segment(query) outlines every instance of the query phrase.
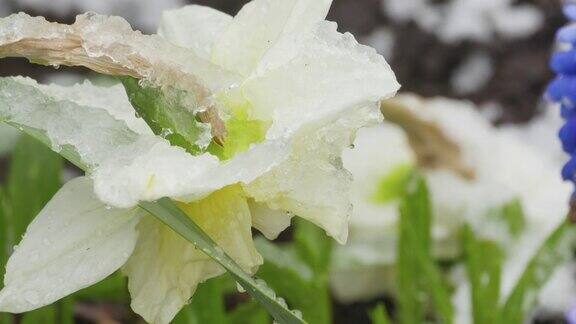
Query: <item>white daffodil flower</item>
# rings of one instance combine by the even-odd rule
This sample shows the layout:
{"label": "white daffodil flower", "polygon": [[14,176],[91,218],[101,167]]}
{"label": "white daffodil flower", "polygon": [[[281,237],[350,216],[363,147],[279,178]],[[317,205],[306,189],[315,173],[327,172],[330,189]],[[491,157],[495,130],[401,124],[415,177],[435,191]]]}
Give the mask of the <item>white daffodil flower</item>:
{"label": "white daffodil flower", "polygon": [[[449,169],[426,169],[423,174],[429,186],[434,216],[432,225],[433,253],[438,259],[451,259],[458,256],[460,251],[458,235],[462,225],[467,222],[473,226],[478,235],[505,243],[509,253],[503,274],[503,290],[506,294],[512,287],[527,262],[544,240],[559,223],[563,221],[567,212],[567,202],[571,192],[570,186],[563,183],[557,173],[560,164],[552,156],[543,153],[533,145],[521,140],[516,133],[494,127],[468,102],[441,98],[423,99],[413,95],[402,95],[395,98],[417,116],[438,126],[460,149],[462,162],[474,172],[474,179],[466,179]],[[352,198],[354,209],[351,221],[349,242],[344,246],[338,246],[334,255],[331,276],[331,284],[336,296],[344,302],[350,302],[369,299],[387,292],[392,294],[395,286],[393,273],[395,260],[398,201],[383,203],[374,199],[383,178],[400,167],[417,165],[416,157],[403,130],[395,125],[386,123],[361,130],[354,144],[355,150],[346,150],[343,155],[344,166],[353,173]],[[520,237],[512,239],[503,225],[487,220],[489,213],[516,198],[521,202],[526,218],[526,229]],[[460,306],[465,298],[458,294]],[[374,278],[390,278],[385,280]]]}
{"label": "white daffodil flower", "polygon": [[[0,312],[24,312],[41,307],[103,279],[121,267],[128,277],[133,309],[150,323],[168,323],[191,297],[198,283],[222,273],[223,269],[167,227],[137,207],[138,202],[170,197],[177,201],[183,210],[247,271],[254,272],[262,260],[251,239],[252,225],[272,239],[290,224],[290,215],[299,215],[319,225],[338,241],[346,242],[351,205],[348,196],[351,178],[339,159],[343,149],[349,146],[358,128],[380,121],[379,102],[394,95],[399,86],[387,62],[372,49],[358,44],[352,35],[336,32],[336,24],[325,20],[331,0],[256,0],[246,5],[235,18],[209,8],[194,5],[164,13],[158,36],[147,36],[134,31],[122,18],[82,14],[73,25],[58,24],[20,14],[0,19],[0,56],[21,56],[50,65],[82,65],[100,73],[133,77],[163,90],[163,94],[177,93],[189,112],[204,116],[207,121],[194,144],[202,150],[194,155],[155,134],[143,120],[136,117],[123,86],[99,87],[87,82],[71,87],[39,85],[34,80],[18,77],[0,79],[0,120],[47,135],[56,151],[79,158],[88,170],[87,176],[68,182],[37,217],[8,262],[4,288],[0,293]],[[224,139],[220,154],[211,154],[207,146],[211,138]]]}

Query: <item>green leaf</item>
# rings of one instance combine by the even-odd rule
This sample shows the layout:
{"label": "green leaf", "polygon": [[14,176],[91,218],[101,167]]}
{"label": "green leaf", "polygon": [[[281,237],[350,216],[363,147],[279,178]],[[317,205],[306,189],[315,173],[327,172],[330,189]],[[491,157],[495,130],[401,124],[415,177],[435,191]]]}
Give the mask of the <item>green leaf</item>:
{"label": "green leaf", "polygon": [[517,236],[525,229],[526,225],[526,220],[520,199],[515,199],[504,205],[502,209],[502,213],[509,227],[511,235]]}
{"label": "green leaf", "polygon": [[228,314],[228,320],[230,324],[269,324],[270,320],[268,315],[264,309],[257,303],[252,301],[247,302],[239,305],[233,310]]}
{"label": "green leaf", "polygon": [[448,291],[443,280],[442,275],[431,254],[431,209],[428,190],[422,178],[414,174],[406,187],[406,194],[400,205],[399,234],[397,250],[397,282],[399,317],[400,323],[419,323],[425,321],[427,298],[429,297],[436,311],[443,323],[453,323],[453,311]]}
{"label": "green leaf", "polygon": [[305,323],[296,312],[290,311],[283,300],[278,298],[272,290],[267,286],[265,282],[256,280],[242,270],[240,266],[231,258],[196,224],[168,198],[164,198],[154,202],[141,202],[140,206],[154,216],[171,228],[177,233],[190,242],[228,271],[231,276],[254,298],[261,303],[264,308],[280,323]]}
{"label": "green leaf", "polygon": [[[47,136],[44,131],[33,128],[20,124],[12,122],[8,122],[7,124],[13,127],[18,129],[28,135],[32,137],[47,147],[52,147],[52,142]],[[68,145],[63,145],[65,146],[60,147],[57,153],[80,169],[86,171],[89,167],[83,163],[77,151],[73,147]]]}
{"label": "green leaf", "polygon": [[[4,188],[0,186],[0,278],[3,278],[7,261],[9,256],[9,253],[13,245],[13,238],[10,237],[10,233],[13,232],[9,226],[8,218],[9,220],[7,201]],[[12,324],[14,315],[0,312],[0,324]],[[4,285],[0,279],[0,289]]]}
{"label": "green leaf", "polygon": [[385,204],[402,197],[412,174],[413,174],[414,168],[411,164],[400,164],[396,166],[379,181],[377,189],[372,198],[372,202],[379,204]]}
{"label": "green leaf", "polygon": [[543,286],[548,280],[558,266],[570,259],[576,233],[574,225],[566,221],[555,229],[542,245],[528,264],[513,290],[506,301],[501,311],[499,323],[504,324],[513,323],[523,323],[526,315],[531,311],[535,304],[538,293]]}
{"label": "green leaf", "polygon": [[7,188],[10,201],[12,219],[11,217],[10,222],[14,232],[11,234],[18,239],[23,235],[28,225],[58,190],[61,186],[61,180],[63,165],[61,157],[29,135],[22,135],[18,141],[13,151],[9,171]]}
{"label": "green leaf", "polygon": [[45,324],[59,324],[57,316],[57,308],[56,303],[52,305],[46,306],[42,308],[23,314],[20,323],[23,324],[36,324],[40,323]]}
{"label": "green leaf", "polygon": [[369,315],[371,320],[372,324],[388,324],[392,323],[388,316],[387,310],[386,310],[385,306],[381,303],[379,303],[375,308],[371,310]]}
{"label": "green leaf", "polygon": [[500,207],[490,211],[490,215],[505,223],[511,236],[517,238],[524,230],[526,226],[526,218],[523,210],[521,201],[517,198],[509,201]]}
{"label": "green leaf", "polygon": [[[237,282],[271,314],[277,322],[285,324],[300,323],[306,323],[297,312],[289,310],[284,301],[276,296],[273,290],[268,287],[265,282],[256,280],[242,270],[242,268],[231,258],[195,223],[168,198],[164,198],[154,202],[142,202],[138,205],[167,225],[180,235],[202,251],[216,262],[220,264],[233,278]],[[87,170],[86,166],[78,159],[78,155],[72,148],[62,148],[60,152],[63,157],[67,158],[71,162],[85,171]],[[50,142],[43,132],[27,127],[20,125],[10,124],[16,127],[39,140],[46,145],[50,146]]]}
{"label": "green leaf", "polygon": [[129,296],[127,288],[127,279],[119,270],[102,281],[94,285],[79,291],[74,294],[74,298],[81,300],[96,301],[94,300],[110,301],[123,302],[129,300]]}
{"label": "green leaf", "polygon": [[502,264],[504,256],[503,251],[497,243],[489,241],[477,239],[469,226],[464,227],[464,240],[465,260],[468,278],[471,287],[472,309],[473,318],[475,324],[489,324],[496,323],[498,313],[500,288]]}
{"label": "green leaf", "polygon": [[295,219],[295,226],[294,239],[296,250],[302,260],[307,263],[316,275],[327,275],[329,265],[334,243],[332,239],[328,237],[322,229],[312,223],[301,218]]}
{"label": "green leaf", "polygon": [[[9,215],[8,203],[5,192],[4,188],[0,186],[0,268],[0,278],[4,277],[5,266],[6,266],[11,250],[14,245],[14,238],[10,236],[12,236],[13,229],[10,225],[9,219],[11,218]],[[0,281],[0,287],[4,286]]]}
{"label": "green leaf", "polygon": [[200,324],[204,323],[223,324],[227,324],[228,322],[225,306],[224,293],[225,295],[225,284],[221,277],[211,279],[199,285],[192,299],[192,303],[184,308],[172,322],[174,324]]}
{"label": "green leaf", "polygon": [[59,301],[55,304],[56,308],[56,323],[61,324],[74,324],[74,312],[73,308],[74,302],[74,297],[69,296]]}
{"label": "green leaf", "polygon": [[197,154],[201,153],[205,150],[197,144],[209,129],[206,125],[197,120],[193,110],[198,103],[193,92],[187,92],[175,89],[162,89],[152,86],[142,85],[140,80],[130,77],[121,77],[120,79],[124,86],[129,99],[137,114],[145,120],[155,134],[164,137],[173,145],[182,147],[192,154]]}
{"label": "green leaf", "polygon": [[323,275],[317,276],[313,273],[311,268],[300,259],[291,245],[278,246],[260,237],[255,240],[258,250],[266,260],[259,270],[258,276],[265,280],[270,286],[287,300],[290,305],[298,309],[302,312],[304,319],[310,323],[324,324],[328,324],[332,323],[332,307],[328,284],[327,276]]}

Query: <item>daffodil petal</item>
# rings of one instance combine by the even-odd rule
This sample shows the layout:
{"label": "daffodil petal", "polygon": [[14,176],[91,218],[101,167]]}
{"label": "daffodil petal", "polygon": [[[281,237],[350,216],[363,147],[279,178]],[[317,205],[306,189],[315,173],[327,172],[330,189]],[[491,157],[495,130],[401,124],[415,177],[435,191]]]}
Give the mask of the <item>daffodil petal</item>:
{"label": "daffodil petal", "polygon": [[88,79],[80,83],[70,86],[46,85],[37,84],[37,87],[44,93],[56,100],[73,102],[81,106],[99,108],[104,110],[116,119],[125,122],[129,129],[139,134],[152,134],[151,130],[143,119],[136,117],[134,110],[127,97],[124,87],[120,84],[116,84],[108,86],[97,86],[92,84]]}
{"label": "daffodil petal", "polygon": [[[108,110],[94,106],[75,97],[73,91],[64,90],[56,86],[41,86],[31,79],[17,78],[0,78],[0,120],[26,126],[44,132],[51,141],[54,149],[59,150],[62,146],[72,147],[88,167],[94,181],[95,191],[100,199],[110,205],[121,208],[134,207],[140,200],[154,200],[164,197],[173,197],[188,201],[199,199],[222,187],[239,182],[248,183],[277,165],[285,159],[288,153],[288,144],[283,141],[268,141],[254,146],[227,162],[221,162],[209,153],[194,157],[181,148],[171,146],[167,141],[160,137],[148,134],[139,134],[130,129],[123,120],[114,118]],[[72,95],[70,99],[64,97],[68,94]]]}
{"label": "daffodil petal", "polygon": [[76,291],[87,287],[105,278],[121,267],[131,255],[137,239],[136,225],[139,220],[138,209],[111,209],[97,199],[92,190],[92,184],[89,179],[82,177],[71,181],[63,187],[31,223],[19,246],[15,250],[8,262],[4,281],[5,287],[0,293],[0,312],[9,312],[18,313],[32,310],[49,304]]}
{"label": "daffodil petal", "polygon": [[32,17],[24,13],[19,13],[0,19],[0,51],[3,57],[15,56],[54,65],[85,66],[99,73],[117,76],[130,76],[148,81],[158,87],[164,88],[169,87],[187,91],[192,94],[194,105],[207,99],[211,92],[227,87],[237,82],[238,76],[225,70],[209,61],[202,58],[195,52],[175,45],[156,35],[145,35],[138,31],[133,30],[127,21],[120,17],[112,17],[89,13],[77,16],[74,24],[70,25],[48,22],[44,17]]}
{"label": "daffodil petal", "polygon": [[115,206],[122,207],[134,206],[140,200],[152,201],[164,197],[171,197],[177,200],[188,202],[198,200],[223,187],[237,183],[249,183],[272,169],[286,159],[288,154],[288,144],[278,141],[270,141],[253,146],[247,151],[238,154],[232,160],[221,162],[215,157],[209,154],[194,156],[188,154],[182,149],[170,146],[166,141],[159,142],[156,138],[149,138],[143,137],[131,145],[118,148],[110,153],[111,158],[94,170],[95,191],[101,199]]}
{"label": "daffodil petal", "polygon": [[352,207],[350,201],[351,176],[343,166],[340,157],[343,149],[351,145],[357,129],[381,121],[378,105],[372,105],[355,110],[354,113],[342,115],[334,121],[327,122],[324,126],[311,132],[303,132],[293,139],[292,153],[288,159],[277,167],[259,178],[245,187],[246,192],[258,202],[264,202],[274,209],[281,209],[307,219],[325,229],[327,233],[341,243],[346,243],[348,223]]}
{"label": "daffodil petal", "polygon": [[[129,288],[132,298],[132,308],[149,323],[169,323],[192,296],[198,284],[224,272],[222,268],[187,241],[151,216],[144,218],[138,228],[140,235],[136,250],[123,269],[129,278]],[[253,273],[262,260],[255,248],[252,240],[250,211],[247,202],[238,186],[223,188],[199,202],[181,206],[193,220],[209,234],[225,252],[233,258],[247,271]]]}
{"label": "daffodil petal", "polygon": [[232,21],[233,18],[227,14],[209,7],[197,5],[189,5],[179,9],[164,11],[160,23],[158,34],[174,44],[183,47],[192,49],[201,57],[208,60],[210,59],[213,44]]}
{"label": "daffodil petal", "polygon": [[297,54],[287,61],[282,61],[286,58],[278,58],[282,63],[277,64],[271,61],[267,64],[278,67],[264,69],[248,79],[242,86],[243,94],[252,105],[253,111],[257,118],[275,121],[267,135],[269,139],[292,134],[302,127],[339,116],[346,110],[351,114],[355,113],[353,108],[363,107],[393,96],[400,87],[392,70],[383,57],[377,54],[374,49],[358,44],[352,35],[337,33],[336,24],[324,21],[316,25],[316,28],[312,31],[297,44]]}
{"label": "daffodil petal", "polygon": [[252,226],[261,232],[267,239],[272,240],[276,239],[280,233],[290,226],[293,215],[282,210],[274,210],[270,208],[265,204],[261,203],[251,202],[250,206],[252,217]]}
{"label": "daffodil petal", "polygon": [[229,70],[238,72],[243,75],[248,75],[257,67],[258,63],[267,51],[283,38],[289,38],[307,31],[313,27],[316,23],[325,19],[331,4],[332,0],[254,0],[244,6],[214,46],[212,58],[214,62]]}

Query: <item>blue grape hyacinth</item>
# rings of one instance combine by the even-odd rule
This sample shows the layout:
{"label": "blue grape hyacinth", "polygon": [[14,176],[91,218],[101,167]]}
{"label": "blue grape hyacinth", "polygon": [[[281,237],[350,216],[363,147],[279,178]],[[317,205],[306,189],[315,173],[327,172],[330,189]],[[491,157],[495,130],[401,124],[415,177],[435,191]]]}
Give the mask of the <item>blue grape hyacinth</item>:
{"label": "blue grape hyacinth", "polygon": [[[550,65],[552,69],[557,75],[554,80],[550,83],[547,92],[547,96],[550,100],[559,104],[561,116],[566,121],[559,132],[559,137],[562,143],[563,150],[572,156],[564,166],[561,173],[564,179],[573,182],[576,186],[576,0],[564,1],[563,8],[564,15],[570,22],[556,33],[556,47],[550,61]],[[572,211],[574,211],[576,206],[576,194],[573,194],[571,201]]]}

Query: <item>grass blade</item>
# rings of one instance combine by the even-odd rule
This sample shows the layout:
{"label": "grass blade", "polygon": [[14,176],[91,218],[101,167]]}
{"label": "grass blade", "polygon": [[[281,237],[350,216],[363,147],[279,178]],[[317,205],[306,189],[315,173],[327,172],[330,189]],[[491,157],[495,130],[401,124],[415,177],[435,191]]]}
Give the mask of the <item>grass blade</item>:
{"label": "grass blade", "polygon": [[[9,251],[13,245],[13,239],[9,237],[11,230],[9,227],[8,219],[9,217],[7,214],[8,210],[4,187],[0,187],[0,278],[3,278],[6,264],[9,256]],[[13,322],[12,318],[13,314],[0,313],[0,324],[10,324]],[[4,285],[0,280],[0,288]]]}
{"label": "grass blade", "polygon": [[13,231],[12,235],[17,239],[23,235],[28,225],[58,190],[61,186],[61,176],[63,167],[63,163],[60,156],[32,137],[27,135],[22,135],[18,141],[13,151],[10,166],[7,185],[7,193],[9,197],[12,217],[10,221]]}
{"label": "grass blade", "polygon": [[464,227],[464,242],[463,242],[466,258],[465,260],[468,278],[471,287],[472,309],[472,313],[475,324],[491,324],[496,322],[497,318],[497,310],[499,306],[500,285],[502,265],[504,255],[502,249],[495,243],[490,241],[478,240],[469,226]]}
{"label": "grass blade", "polygon": [[327,276],[324,274],[317,276],[307,264],[302,261],[294,250],[292,245],[283,246],[281,247],[270,242],[262,238],[258,238],[256,244],[259,252],[263,255],[265,262],[260,268],[258,276],[265,280],[272,288],[283,296],[288,301],[290,305],[301,311],[304,319],[310,323],[321,324],[328,324],[332,323],[332,307],[328,284]]}
{"label": "grass blade", "polygon": [[381,303],[380,303],[372,310],[371,310],[369,314],[372,324],[388,324],[392,323],[392,322],[388,316],[387,310],[386,310],[385,306]]}
{"label": "grass blade", "polygon": [[425,320],[425,310],[428,295],[436,311],[443,323],[453,323],[453,310],[449,294],[440,271],[431,254],[431,208],[427,186],[421,177],[414,175],[406,187],[406,193],[400,204],[400,213],[397,258],[398,275],[397,280],[399,312],[399,323],[419,323]]}
{"label": "grass blade", "polygon": [[294,239],[296,250],[302,260],[308,264],[312,269],[317,277],[327,275],[331,255],[334,242],[326,235],[324,231],[314,224],[303,219],[297,219],[295,222],[295,228]]}
{"label": "grass blade", "polygon": [[231,324],[268,324],[271,322],[269,317],[265,310],[257,303],[253,301],[249,301],[238,306],[232,311],[228,315],[228,322]]}
{"label": "grass blade", "polygon": [[568,260],[571,256],[571,251],[575,241],[575,226],[567,221],[565,221],[555,229],[542,245],[528,264],[512,292],[509,296],[504,305],[500,314],[499,323],[503,324],[514,323],[523,323],[525,315],[532,309],[535,304],[538,293],[542,287],[548,280],[553,273],[557,266]]}
{"label": "grass blade", "polygon": [[296,312],[290,311],[284,301],[276,296],[274,292],[262,281],[257,281],[245,272],[220,248],[216,244],[210,237],[168,198],[164,198],[154,202],[141,202],[140,206],[190,242],[228,271],[231,276],[254,298],[262,304],[262,305],[277,322],[289,324],[294,323],[305,323]]}

